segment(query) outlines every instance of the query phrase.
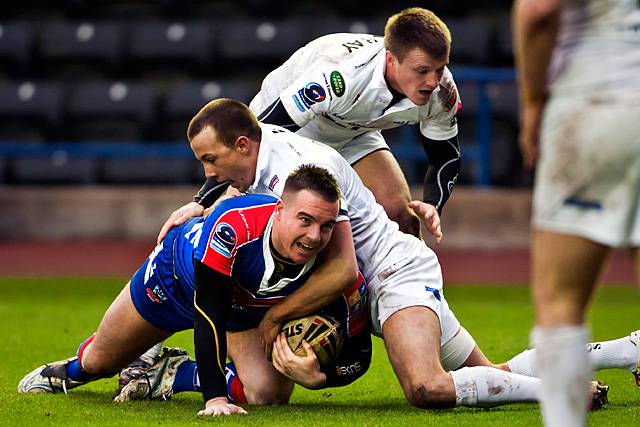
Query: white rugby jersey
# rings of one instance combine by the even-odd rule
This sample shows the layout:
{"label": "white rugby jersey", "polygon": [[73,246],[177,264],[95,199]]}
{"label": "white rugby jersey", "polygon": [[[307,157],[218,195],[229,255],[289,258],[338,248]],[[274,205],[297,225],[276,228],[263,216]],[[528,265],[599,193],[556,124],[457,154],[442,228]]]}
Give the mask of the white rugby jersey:
{"label": "white rugby jersey", "polygon": [[564,2],[558,37],[554,50],[548,77],[552,94],[576,96],[626,96],[637,98],[640,87],[640,2],[636,0],[572,0]]}
{"label": "white rugby jersey", "polygon": [[320,37],[298,50],[282,65],[267,75],[262,84],[261,90],[250,103],[250,108],[258,115],[280,98],[287,112],[301,129],[296,133],[317,140],[339,149],[354,138],[365,133],[419,123],[422,135],[435,140],[444,140],[457,135],[457,125],[454,117],[460,104],[460,99],[451,72],[446,68],[439,86],[432,94],[426,106],[417,106],[406,98],[387,109],[393,97],[384,78],[385,54],[382,37],[365,34],[338,33]]}
{"label": "white rugby jersey", "polygon": [[[341,210],[346,208],[351,225],[358,264],[361,271],[365,278],[370,278],[384,269],[406,257],[402,247],[404,240],[417,238],[400,232],[397,224],[389,219],[381,205],[377,204],[372,193],[366,188],[355,172],[338,152],[320,143],[301,137],[275,125],[261,124],[262,134],[257,163],[255,180],[246,193],[270,194],[280,197],[289,174],[302,164],[313,164],[329,170],[337,180],[342,194]],[[343,215],[339,220],[347,220]]]}

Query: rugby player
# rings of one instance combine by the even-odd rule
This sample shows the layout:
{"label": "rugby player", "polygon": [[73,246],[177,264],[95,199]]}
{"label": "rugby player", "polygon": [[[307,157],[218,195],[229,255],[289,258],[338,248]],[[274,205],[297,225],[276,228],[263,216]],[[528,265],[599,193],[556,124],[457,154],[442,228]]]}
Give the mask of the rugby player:
{"label": "rugby player", "polygon": [[[341,195],[334,177],[326,170],[316,166],[301,165],[280,183],[282,201],[267,195],[251,195],[224,200],[206,219],[195,218],[172,230],[155,249],[108,309],[97,331],[80,345],[76,357],[39,367],[21,380],[17,390],[24,393],[63,392],[99,378],[111,376],[153,344],[179,331],[193,328],[198,375],[194,374],[196,363],[188,363],[186,354],[169,352],[163,369],[173,375],[169,389],[151,391],[166,398],[181,387],[202,391],[206,404],[200,415],[245,413],[244,409],[228,401],[225,368],[227,353],[244,384],[239,389],[229,382],[230,393],[236,400],[256,404],[287,403],[294,384],[281,374],[264,358],[256,327],[265,311],[301,285],[317,266],[317,260],[327,244],[336,223],[348,220],[340,209]],[[366,288],[361,278],[341,297],[323,310],[341,322],[345,344],[335,367],[324,369],[320,381],[313,384],[315,388],[346,385],[367,371],[371,356],[371,343],[365,304]],[[357,363],[362,369],[358,371],[340,369]]]}
{"label": "rugby player", "polygon": [[640,107],[640,6],[635,0],[589,0],[585,1],[535,0],[518,0],[513,8],[515,51],[520,82],[521,148],[526,165],[531,166],[538,160],[533,202],[532,278],[533,298],[536,315],[531,343],[537,348],[539,372],[543,381],[542,412],[547,426],[580,426],[586,424],[586,413],[580,399],[586,394],[591,370],[584,344],[590,339],[585,314],[606,257],[613,247],[630,249],[635,259],[637,273],[640,279],[640,149],[638,139]]}
{"label": "rugby player", "polygon": [[[367,281],[372,332],[383,337],[391,363],[409,402],[418,407],[433,408],[460,406],[491,406],[513,402],[536,401],[539,390],[539,380],[497,368],[483,354],[469,333],[461,326],[444,298],[441,270],[435,254],[422,240],[399,231],[398,224],[390,220],[350,166],[335,150],[292,133],[279,126],[261,124],[249,109],[238,101],[219,99],[204,106],[191,121],[188,128],[188,137],[195,155],[202,163],[207,176],[219,180],[227,180],[240,191],[251,193],[281,194],[282,186],[279,177],[285,176],[301,164],[314,164],[328,170],[335,176],[345,200],[350,226],[342,229],[334,228],[333,238],[343,230],[351,231],[359,268]],[[260,326],[267,357],[271,356],[271,346],[283,320],[299,317],[315,310],[317,298],[325,299],[335,290],[323,285],[322,276],[318,270],[297,290],[272,307],[265,315]],[[243,134],[229,138],[229,123],[239,121],[237,114],[253,123]],[[529,356],[522,356],[519,366],[525,366]],[[637,356],[635,344],[629,343],[633,355]]]}
{"label": "rugby player", "polygon": [[[339,33],[323,36],[302,47],[278,68],[267,75],[259,92],[249,106],[262,122],[280,125],[298,134],[333,147],[350,163],[391,219],[399,223],[401,231],[420,236],[420,217],[438,245],[443,237],[440,222],[440,215],[460,172],[460,149],[457,137],[456,114],[461,107],[461,100],[448,67],[451,44],[451,35],[445,23],[429,10],[415,7],[397,13],[388,19],[383,37],[364,34]],[[423,199],[412,201],[408,185],[399,166],[380,131],[406,125],[419,124],[422,140],[429,162],[424,181]],[[201,215],[204,208],[216,199],[226,186],[210,177],[192,202],[175,211],[164,225],[159,236],[159,242],[168,229],[194,215]]]}

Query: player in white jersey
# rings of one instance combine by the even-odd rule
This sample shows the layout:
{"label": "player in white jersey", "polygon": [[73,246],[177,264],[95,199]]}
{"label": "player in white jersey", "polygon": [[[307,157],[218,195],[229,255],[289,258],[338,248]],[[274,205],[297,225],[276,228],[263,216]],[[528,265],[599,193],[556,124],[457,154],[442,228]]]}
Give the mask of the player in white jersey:
{"label": "player in white jersey", "polygon": [[633,252],[640,278],[640,148],[638,141],[640,108],[640,5],[637,0],[518,0],[514,7],[516,53],[521,89],[521,126],[520,142],[525,163],[531,167],[538,159],[533,208],[532,281],[536,318],[531,340],[537,349],[539,372],[543,382],[542,409],[545,423],[550,426],[578,426],[586,423],[584,399],[591,368],[584,347],[588,339],[585,312],[610,247],[630,248]]}
{"label": "player in white jersey", "polygon": [[[434,235],[437,243],[441,241],[440,213],[454,186],[460,169],[460,155],[455,114],[462,105],[451,73],[447,68],[451,43],[450,32],[444,23],[430,11],[420,8],[409,8],[391,17],[386,25],[384,38],[371,35],[342,33],[323,36],[296,51],[287,61],[264,79],[261,89],[249,106],[262,122],[280,125],[303,136],[319,141],[336,149],[353,167],[391,219],[398,222],[402,231],[418,236],[420,232],[419,217],[423,219],[428,231]],[[406,125],[419,124],[429,162],[425,177],[423,199],[412,201],[407,182],[380,131]],[[189,213],[195,208],[199,214],[203,209],[191,203],[176,211],[163,227],[159,240],[171,226],[179,224],[184,213]],[[209,180],[195,199],[205,206],[218,195],[215,181]]]}
{"label": "player in white jersey", "polygon": [[[207,177],[230,181],[231,185],[242,192],[278,195],[282,192],[282,178],[301,164],[314,164],[330,171],[339,183],[349,220],[340,222],[351,226],[358,265],[369,285],[371,318],[374,332],[383,336],[390,360],[409,402],[422,408],[437,408],[458,406],[492,406],[513,402],[534,401],[538,398],[539,380],[497,368],[484,355],[450,309],[444,297],[441,271],[436,255],[424,242],[413,236],[400,232],[396,223],[390,220],[350,166],[335,150],[292,133],[279,126],[260,124],[245,105],[227,98],[209,102],[192,120],[188,130],[188,137],[196,158],[202,162]],[[329,282],[316,272],[297,290],[276,305],[266,314],[267,322],[260,325],[265,343],[272,343],[284,320],[301,316],[316,309],[317,303],[333,297],[332,292],[342,292],[328,286]],[[335,226],[332,238],[338,233],[351,230]],[[273,324],[275,334],[268,333]],[[271,356],[270,348],[265,355]]]}

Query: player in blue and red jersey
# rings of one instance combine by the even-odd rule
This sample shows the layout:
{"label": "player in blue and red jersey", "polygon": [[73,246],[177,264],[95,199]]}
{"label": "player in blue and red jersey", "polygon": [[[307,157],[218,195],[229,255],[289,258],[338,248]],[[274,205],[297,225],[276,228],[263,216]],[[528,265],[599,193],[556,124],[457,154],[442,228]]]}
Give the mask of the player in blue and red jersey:
{"label": "player in blue and red jersey", "polygon": [[[242,391],[249,404],[287,403],[293,387],[291,380],[280,374],[264,356],[257,328],[264,313],[273,305],[300,287],[321,261],[321,252],[328,243],[336,222],[347,220],[340,208],[340,193],[335,178],[325,169],[315,166],[301,166],[287,179],[281,200],[266,195],[250,195],[229,199],[220,203],[206,219],[193,219],[174,229],[154,250],[107,311],[96,333],[81,344],[76,357],[40,367],[23,378],[18,391],[36,393],[65,391],[95,379],[110,376],[154,344],[165,339],[175,332],[193,328],[197,367],[192,363],[174,364],[178,370],[171,392],[178,392],[187,378],[193,382],[183,385],[184,390],[194,389],[193,379],[200,377],[197,386],[207,403],[202,413],[208,415],[243,413],[243,409],[228,401],[225,368],[227,354],[232,359],[244,386]],[[345,343],[336,367],[324,370],[324,387],[348,384],[364,373],[370,362],[371,348],[366,307],[366,287],[361,279],[324,311],[341,322]],[[365,369],[355,372],[347,372],[339,366],[349,366],[358,361]],[[178,355],[178,362],[188,360],[187,356]]]}

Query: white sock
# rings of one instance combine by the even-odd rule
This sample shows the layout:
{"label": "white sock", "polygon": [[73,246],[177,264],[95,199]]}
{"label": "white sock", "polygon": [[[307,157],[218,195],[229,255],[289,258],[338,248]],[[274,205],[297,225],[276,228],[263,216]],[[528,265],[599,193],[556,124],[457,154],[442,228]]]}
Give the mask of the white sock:
{"label": "white sock", "polygon": [[489,367],[477,366],[479,367],[466,367],[450,372],[454,382],[456,393],[456,406],[479,407],[491,407],[509,403],[530,402],[538,401],[540,382],[537,378],[533,378]]}
{"label": "white sock", "polygon": [[591,364],[594,370],[613,368],[618,368],[625,369],[630,371],[636,368],[638,361],[638,350],[634,344],[630,341],[629,336],[609,341],[591,343],[587,345],[588,356]]}
{"label": "white sock", "polygon": [[536,350],[535,355],[538,375],[542,381],[541,392],[541,409],[546,427],[566,426],[571,427],[585,426],[588,399],[589,383],[592,373],[586,349],[588,334],[586,326],[534,327],[531,336],[532,343]]}
{"label": "white sock", "polygon": [[507,363],[509,367],[511,372],[527,376],[533,377],[537,377],[535,358],[535,350],[526,350],[511,358]]}
{"label": "white sock", "polygon": [[[587,345],[588,356],[593,370],[597,370],[615,368],[623,369],[631,371],[636,368],[638,361],[638,350],[628,336],[619,339],[601,342],[594,342]],[[535,350],[525,350],[507,362],[511,372],[517,373],[523,375],[536,377],[537,375]]]}

